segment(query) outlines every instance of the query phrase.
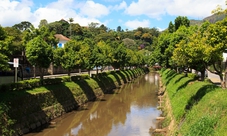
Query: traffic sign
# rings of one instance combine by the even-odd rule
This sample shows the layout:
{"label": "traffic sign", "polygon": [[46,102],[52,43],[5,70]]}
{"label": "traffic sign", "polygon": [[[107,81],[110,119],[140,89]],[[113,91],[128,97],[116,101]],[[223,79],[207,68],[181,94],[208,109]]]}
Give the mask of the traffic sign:
{"label": "traffic sign", "polygon": [[19,59],[18,58],[14,58],[14,67],[18,67],[19,65]]}

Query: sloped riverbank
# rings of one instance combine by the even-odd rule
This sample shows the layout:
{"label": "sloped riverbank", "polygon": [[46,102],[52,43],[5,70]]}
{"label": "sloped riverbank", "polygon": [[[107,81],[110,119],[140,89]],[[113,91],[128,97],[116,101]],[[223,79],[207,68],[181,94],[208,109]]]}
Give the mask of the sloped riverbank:
{"label": "sloped riverbank", "polygon": [[183,74],[179,74],[171,70],[167,69],[162,69],[160,73],[162,81],[163,95],[162,95],[164,103],[163,110],[163,115],[165,119],[162,123],[162,128],[168,130],[163,134],[168,135],[198,135],[202,136],[213,135],[211,136],[220,135],[227,135],[226,128],[227,130],[227,124],[226,126],[227,119],[226,115],[227,111],[227,103],[226,96],[227,98],[227,93],[226,89],[223,89],[210,82],[206,81],[198,81],[189,77],[188,77]]}

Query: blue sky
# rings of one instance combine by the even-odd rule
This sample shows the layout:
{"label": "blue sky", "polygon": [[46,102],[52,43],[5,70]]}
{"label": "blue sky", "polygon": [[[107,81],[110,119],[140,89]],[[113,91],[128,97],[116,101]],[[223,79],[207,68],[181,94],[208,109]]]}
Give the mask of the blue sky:
{"label": "blue sky", "polygon": [[78,23],[82,26],[86,26],[92,22],[103,24],[111,29],[116,29],[119,25],[123,29],[133,30],[139,27],[148,27],[150,28],[155,27],[162,30],[168,27],[169,22],[174,20],[177,16],[186,16],[190,19],[202,19],[206,17],[211,15],[211,11],[219,5],[225,8],[225,0],[132,0],[134,1],[128,0],[0,0],[0,25],[4,27],[7,26],[12,26],[23,21],[30,21],[36,28],[41,20],[46,19],[49,23],[63,19],[67,20],[70,18],[74,18],[74,23]]}

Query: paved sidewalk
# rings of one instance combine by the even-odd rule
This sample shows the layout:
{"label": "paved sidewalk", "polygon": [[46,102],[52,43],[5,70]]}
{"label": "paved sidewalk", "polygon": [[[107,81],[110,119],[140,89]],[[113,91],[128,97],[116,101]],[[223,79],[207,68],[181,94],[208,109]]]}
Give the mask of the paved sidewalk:
{"label": "paved sidewalk", "polygon": [[208,78],[214,83],[220,83],[220,79],[216,78]]}
{"label": "paved sidewalk", "polygon": [[217,84],[221,84],[220,77],[218,75],[208,72],[208,77],[213,83]]}

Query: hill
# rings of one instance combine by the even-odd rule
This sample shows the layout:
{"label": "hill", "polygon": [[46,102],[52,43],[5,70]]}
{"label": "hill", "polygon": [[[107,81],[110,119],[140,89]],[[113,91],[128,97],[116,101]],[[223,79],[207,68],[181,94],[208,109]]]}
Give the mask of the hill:
{"label": "hill", "polygon": [[211,23],[214,23],[218,21],[223,20],[226,16],[226,14],[214,14],[212,15],[207,17],[202,20],[193,20],[195,19],[190,20],[190,25],[201,25],[203,22],[208,21]]}

